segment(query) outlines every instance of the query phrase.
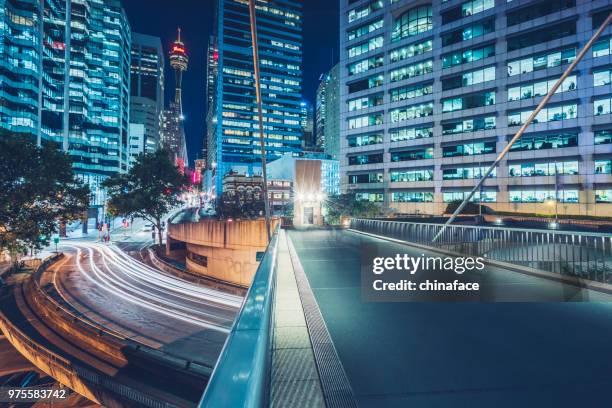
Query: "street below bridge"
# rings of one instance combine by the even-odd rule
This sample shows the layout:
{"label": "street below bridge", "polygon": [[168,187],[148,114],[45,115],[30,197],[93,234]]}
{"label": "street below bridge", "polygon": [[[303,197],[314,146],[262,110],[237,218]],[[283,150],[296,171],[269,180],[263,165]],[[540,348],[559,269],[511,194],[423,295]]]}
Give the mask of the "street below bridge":
{"label": "street below bridge", "polygon": [[600,407],[609,405],[612,386],[612,354],[609,349],[612,335],[612,296],[550,280],[489,266],[471,277],[490,291],[485,301],[425,301],[417,294],[403,302],[372,302],[363,298],[361,272],[365,252],[384,257],[406,254],[410,256],[441,256],[436,253],[344,230],[291,230],[289,235],[294,245],[358,403],[359,407],[513,407],[529,406],[552,407]]}
{"label": "street below bridge", "polygon": [[[112,245],[92,240],[66,240],[59,249],[65,254],[65,258],[47,270],[42,276],[41,283],[55,299],[81,314],[82,318],[90,321],[124,337],[150,347],[187,360],[195,359],[210,366],[214,366],[243,297],[221,291],[216,288],[196,285],[165,273],[144,262],[146,247],[151,244],[150,233],[137,232],[125,237],[118,235],[123,240]],[[131,257],[126,251],[136,255]]]}

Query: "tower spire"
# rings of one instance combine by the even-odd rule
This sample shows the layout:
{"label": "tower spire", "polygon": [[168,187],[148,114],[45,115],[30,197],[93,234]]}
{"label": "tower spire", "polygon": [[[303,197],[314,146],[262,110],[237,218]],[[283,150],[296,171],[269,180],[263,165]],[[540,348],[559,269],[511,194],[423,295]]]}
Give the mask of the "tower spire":
{"label": "tower spire", "polygon": [[181,42],[181,29],[182,28],[178,27],[178,42]]}

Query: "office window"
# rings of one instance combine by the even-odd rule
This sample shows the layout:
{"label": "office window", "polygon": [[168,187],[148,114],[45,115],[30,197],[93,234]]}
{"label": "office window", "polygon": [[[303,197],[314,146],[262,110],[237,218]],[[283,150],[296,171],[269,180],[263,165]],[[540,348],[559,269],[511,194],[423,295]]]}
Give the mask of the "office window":
{"label": "office window", "polygon": [[382,47],[384,42],[384,37],[382,36],[371,38],[371,39],[363,43],[348,48],[348,54],[349,58],[355,57],[370,51],[375,50]]}
{"label": "office window", "polygon": [[[550,149],[555,149],[569,147],[574,147],[578,145],[578,133],[558,133],[560,134],[532,135],[524,135],[511,147],[511,151],[543,150]],[[510,139],[513,136],[509,136]]]}
{"label": "office window", "polygon": [[370,133],[372,134],[367,134],[351,136],[347,138],[349,147],[355,147],[371,145],[383,143],[383,133]]}
{"label": "office window", "polygon": [[391,152],[391,162],[412,161],[418,160],[433,159],[433,149],[431,146],[430,148],[426,148],[415,150],[404,151],[396,152]]}
{"label": "office window", "polygon": [[412,169],[408,170],[394,170],[390,172],[390,182],[406,182],[425,181],[429,181],[433,180],[433,169]]}
{"label": "office window", "polygon": [[445,135],[484,130],[493,129],[496,127],[496,120],[495,116],[468,118],[443,122],[442,125],[442,134]]}
{"label": "office window", "polygon": [[[558,80],[557,78],[543,81],[532,82],[509,88],[508,91],[508,101],[512,101],[532,98],[546,95]],[[575,75],[571,75],[565,79],[560,88],[557,89],[556,93],[571,91],[576,89],[577,80]]]}
{"label": "office window", "polygon": [[347,66],[349,75],[353,75],[368,71],[368,70],[377,68],[382,66],[384,62],[384,58],[383,55],[378,55],[373,57],[372,57],[352,63]]}
{"label": "office window", "polygon": [[495,80],[495,69],[494,65],[489,67],[482,68],[475,70],[466,72],[442,79],[442,89],[447,90],[454,89],[486,82],[489,81]]}
{"label": "office window", "polygon": [[[473,179],[479,179],[483,177],[487,170],[489,166],[473,166],[453,168],[443,169],[443,180]],[[488,178],[492,178],[496,177],[496,168],[494,168]]]}
{"label": "office window", "polygon": [[482,12],[487,10],[493,8],[495,4],[495,0],[471,0],[463,3],[460,6],[454,7],[443,12],[442,13],[442,24],[447,24],[460,19],[464,17],[475,15]]}
{"label": "office window", "polygon": [[612,189],[599,189],[595,190],[595,199],[596,203],[612,203]]}
{"label": "office window", "polygon": [[355,165],[372,164],[383,163],[383,153],[375,153],[373,154],[365,154],[350,156],[348,157],[349,161],[349,165]]}
{"label": "office window", "polygon": [[566,22],[560,23],[529,32],[520,34],[511,37],[507,39],[508,52],[550,41],[568,36],[575,35],[576,33],[576,21]]}
{"label": "office window", "polygon": [[361,192],[359,192],[355,194],[355,196],[356,200],[360,201],[379,202],[383,202],[383,193]]}
{"label": "office window", "polygon": [[495,104],[495,92],[493,91],[477,93],[461,97],[446,99],[442,100],[442,112],[449,112],[493,105]]}
{"label": "office window", "polygon": [[564,162],[547,162],[537,163],[531,162],[511,164],[508,166],[509,170],[509,177],[522,177],[545,176],[554,176],[555,174],[564,175],[575,175],[579,174],[579,165],[578,161],[566,161]]}
{"label": "office window", "polygon": [[594,115],[598,115],[609,114],[611,113],[611,100],[610,96],[605,98],[599,99],[594,100],[593,104],[594,106]]}
{"label": "office window", "polygon": [[383,74],[379,74],[366,78],[347,84],[349,93],[353,93],[372,88],[377,87],[382,85],[384,77]]}
{"label": "office window", "polygon": [[487,141],[485,142],[473,142],[464,144],[448,146],[443,146],[443,157],[447,157],[468,156],[484,154],[495,153],[496,151],[496,141]]}
{"label": "office window", "polygon": [[[555,200],[555,192],[554,187],[551,189],[539,189],[513,190],[509,191],[509,202],[530,203],[542,203]],[[579,190],[558,190],[557,199],[559,202],[574,203],[579,203]]]}
{"label": "office window", "polygon": [[479,60],[490,57],[495,55],[495,44],[487,45],[486,46],[462,50],[457,51],[450,53],[442,55],[442,65],[444,69],[470,62],[478,61]]}
{"label": "office window", "polygon": [[573,47],[562,50],[534,56],[508,62],[507,66],[508,70],[508,76],[512,76],[562,65],[569,64],[576,58],[576,48]]}
{"label": "office window", "polygon": [[374,114],[365,115],[351,118],[348,119],[348,125],[349,129],[354,129],[371,126],[379,125],[383,123],[383,114],[379,112]]}
{"label": "office window", "polygon": [[384,20],[382,18],[372,22],[358,27],[350,30],[347,32],[349,41],[370,33],[383,27]]}
{"label": "office window", "polygon": [[417,192],[412,191],[408,192],[392,192],[391,202],[433,202],[434,196],[432,192]]}
{"label": "office window", "polygon": [[407,127],[392,129],[389,132],[391,142],[410,140],[424,138],[429,138],[433,136],[433,130],[432,126],[427,126],[425,127]]}
{"label": "office window", "polygon": [[[476,191],[472,198],[470,202],[496,202],[497,191]],[[469,195],[469,191],[460,191],[450,192],[446,191],[448,192],[443,192],[443,202],[447,203],[454,202],[458,202],[462,201]]]}
{"label": "office window", "polygon": [[391,102],[395,102],[418,97],[431,94],[433,91],[433,83],[428,83],[426,84],[420,84],[397,88],[391,90],[390,92]]}
{"label": "office window", "polygon": [[433,40],[430,39],[428,40],[392,50],[389,54],[391,62],[396,62],[419,55],[432,50]]}
{"label": "office window", "polygon": [[604,144],[608,144],[612,143],[612,130],[599,130],[594,132],[594,143],[595,145]]}
{"label": "office window", "polygon": [[593,58],[610,55],[610,51],[612,48],[612,37],[609,37],[604,39],[598,40],[595,44],[594,43],[592,48]]}
{"label": "office window", "polygon": [[424,75],[433,71],[433,60],[428,60],[423,62],[407,66],[397,69],[390,71],[390,81],[394,82],[418,76]]}
{"label": "office window", "polygon": [[595,174],[612,174],[612,159],[606,159],[602,160],[595,160],[594,170]]}
{"label": "office window", "polygon": [[[571,104],[567,105],[561,105],[542,109],[534,119],[532,123],[539,123],[563,120],[574,119],[577,117],[577,104]],[[532,110],[527,110],[523,111],[513,112],[508,115],[508,126],[515,126],[522,125],[532,113]]]}
{"label": "office window", "polygon": [[360,98],[354,99],[348,101],[348,107],[349,111],[352,111],[364,109],[381,105],[383,102],[383,94],[379,94],[375,95],[372,95]]}
{"label": "office window", "polygon": [[383,172],[376,172],[374,173],[369,173],[354,175],[348,175],[349,184],[358,184],[383,183]]}
{"label": "office window", "polygon": [[394,123],[416,118],[421,117],[425,117],[433,115],[433,102],[424,103],[424,104],[408,106],[403,108],[394,109],[390,111],[390,117],[391,123]]}
{"label": "office window", "polygon": [[612,83],[612,69],[606,69],[602,70],[597,70],[593,72],[593,77],[594,87],[609,85]]}
{"label": "office window", "polygon": [[556,0],[552,1],[546,0],[530,4],[525,7],[510,11],[507,16],[507,26],[512,26],[527,21],[542,17],[552,13],[561,11],[575,6],[575,0]]}
{"label": "office window", "polygon": [[491,18],[477,22],[449,32],[442,34],[442,45],[446,46],[479,37],[493,32],[495,25],[495,19]]}
{"label": "office window", "polygon": [[378,0],[370,3],[364,6],[361,6],[351,10],[348,13],[348,19],[349,23],[353,22],[365,17],[374,12],[383,8],[383,0]]}
{"label": "office window", "polygon": [[432,11],[431,5],[419,7],[409,10],[400,16],[395,20],[393,30],[391,34],[391,41],[394,42],[404,38],[412,36],[431,30],[433,26]]}

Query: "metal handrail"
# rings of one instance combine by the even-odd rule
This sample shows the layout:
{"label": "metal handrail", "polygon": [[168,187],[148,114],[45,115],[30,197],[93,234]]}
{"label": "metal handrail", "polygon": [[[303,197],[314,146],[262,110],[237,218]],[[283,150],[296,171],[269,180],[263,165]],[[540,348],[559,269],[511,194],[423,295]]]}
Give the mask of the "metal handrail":
{"label": "metal handrail", "polygon": [[[612,284],[612,234],[549,230],[511,228],[490,226],[450,225],[440,234],[444,224],[407,222],[387,220],[363,219],[351,219],[351,226],[353,230],[369,233],[435,249],[439,249],[457,256],[469,256],[484,257],[491,261],[497,261],[561,275],[568,275],[573,277],[606,284]],[[439,240],[432,244],[431,240],[433,236],[440,236]]]}
{"label": "metal handrail", "polygon": [[198,407],[264,407],[269,401],[269,393],[273,320],[273,305],[275,290],[275,278],[279,227],[277,227],[254,277],[241,308],[223,348],[201,401]]}
{"label": "metal handrail", "polygon": [[[578,234],[591,236],[594,237],[603,237],[608,238],[612,235],[608,233],[584,232],[578,231],[572,231],[552,230],[534,229],[510,227],[488,226],[458,224],[454,224],[451,226],[456,227],[465,228],[478,230],[482,229],[504,231],[539,233],[548,233],[558,235],[567,235],[569,236]],[[437,223],[418,222],[420,223],[391,220],[368,219],[354,218],[353,221],[374,221],[388,223],[415,224],[441,227],[445,224]]]}

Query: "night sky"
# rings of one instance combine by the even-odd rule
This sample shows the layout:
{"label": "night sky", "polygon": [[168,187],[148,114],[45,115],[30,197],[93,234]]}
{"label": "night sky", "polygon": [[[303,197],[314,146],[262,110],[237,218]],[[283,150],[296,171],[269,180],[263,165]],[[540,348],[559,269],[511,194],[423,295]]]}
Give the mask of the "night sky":
{"label": "night sky", "polygon": [[[133,31],[161,37],[166,55],[166,102],[174,98],[174,76],[169,64],[167,53],[172,42],[176,37],[176,30],[179,25],[182,29],[182,38],[189,53],[189,67],[183,78],[183,102],[186,119],[185,123],[190,163],[201,153],[203,137],[205,133],[205,120],[206,104],[205,97],[206,49],[213,25],[214,0],[122,0]],[[338,61],[338,29],[339,21],[337,0],[304,0],[303,43],[303,97],[314,104],[316,90],[320,74],[327,71]]]}

